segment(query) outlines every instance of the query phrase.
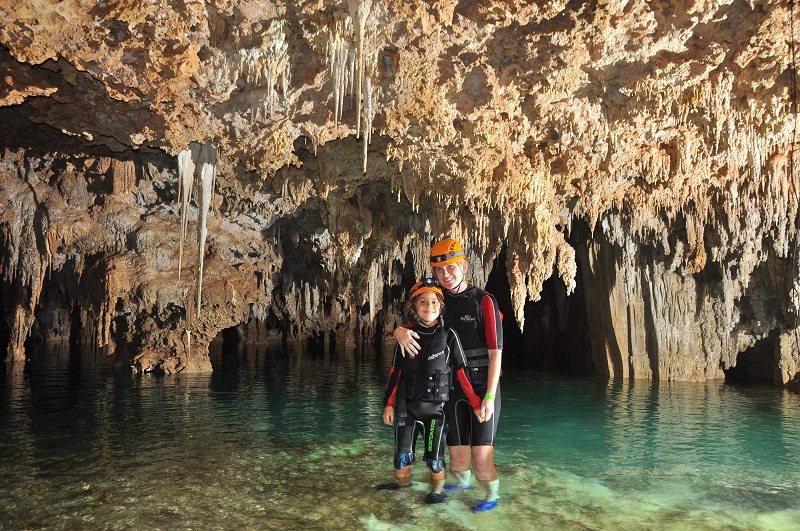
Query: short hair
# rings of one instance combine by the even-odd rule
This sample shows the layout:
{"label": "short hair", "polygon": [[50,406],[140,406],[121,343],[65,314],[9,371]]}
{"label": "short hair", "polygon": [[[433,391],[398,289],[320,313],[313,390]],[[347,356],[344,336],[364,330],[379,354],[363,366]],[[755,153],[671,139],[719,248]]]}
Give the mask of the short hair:
{"label": "short hair", "polygon": [[[422,294],[417,295],[417,296],[407,299],[405,303],[403,308],[404,314],[407,318],[411,319],[416,320],[417,317],[415,309],[415,302]],[[441,308],[440,314],[444,313],[445,306],[443,296],[441,296],[437,293],[435,293],[436,298],[439,300]]]}

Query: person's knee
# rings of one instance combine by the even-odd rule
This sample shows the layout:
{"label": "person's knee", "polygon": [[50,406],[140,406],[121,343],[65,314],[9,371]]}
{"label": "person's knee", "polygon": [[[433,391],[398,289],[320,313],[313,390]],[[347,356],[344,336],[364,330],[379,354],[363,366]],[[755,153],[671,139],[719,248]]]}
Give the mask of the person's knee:
{"label": "person's knee", "polygon": [[471,458],[469,446],[450,446],[449,449],[451,469],[459,471],[465,471],[470,469],[470,464]]}
{"label": "person's knee", "polygon": [[493,447],[476,447],[473,451],[473,463],[475,470],[477,476],[481,479],[495,475],[495,467],[493,457]]}

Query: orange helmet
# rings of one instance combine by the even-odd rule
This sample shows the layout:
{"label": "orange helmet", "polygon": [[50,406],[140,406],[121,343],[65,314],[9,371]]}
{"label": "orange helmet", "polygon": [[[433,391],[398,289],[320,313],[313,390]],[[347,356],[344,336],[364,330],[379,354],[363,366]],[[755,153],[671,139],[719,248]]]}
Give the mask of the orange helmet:
{"label": "orange helmet", "polygon": [[442,266],[457,262],[465,258],[465,254],[462,246],[459,241],[452,239],[444,239],[435,243],[432,247],[430,253],[430,267]]}
{"label": "orange helmet", "polygon": [[437,295],[440,300],[443,298],[443,293],[438,283],[434,278],[428,277],[424,277],[413,285],[409,291],[409,295],[408,299],[411,300],[422,293],[431,292]]}

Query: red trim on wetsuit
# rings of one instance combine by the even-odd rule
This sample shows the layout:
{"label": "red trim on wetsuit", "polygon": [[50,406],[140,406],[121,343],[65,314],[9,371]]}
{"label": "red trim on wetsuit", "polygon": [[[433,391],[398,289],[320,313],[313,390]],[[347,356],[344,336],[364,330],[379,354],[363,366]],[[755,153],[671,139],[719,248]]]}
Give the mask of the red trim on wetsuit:
{"label": "red trim on wetsuit", "polygon": [[[399,347],[395,347],[395,352],[393,360],[393,364],[390,368],[384,399],[384,407],[389,406],[394,406],[399,382],[402,370],[397,369],[397,377],[393,380],[396,368],[395,364],[398,362],[397,357],[397,351]],[[412,320],[400,326],[408,329],[412,329],[415,326],[416,322]],[[391,393],[389,393],[390,385],[391,387]]]}
{"label": "red trim on wetsuit", "polygon": [[483,315],[485,336],[486,340],[486,346],[489,350],[500,349],[498,345],[498,337],[502,337],[502,324],[500,323],[501,317],[498,319],[499,310],[495,305],[492,299],[488,294],[481,299],[481,307]]}
{"label": "red trim on wetsuit", "polygon": [[393,379],[395,372],[395,367],[391,367],[386,387],[386,391],[388,392],[391,385],[391,392],[385,398],[384,402],[384,407],[389,406],[394,406],[395,402],[396,394],[399,386],[398,385],[402,371],[398,369],[397,371],[397,377]]}
{"label": "red trim on wetsuit", "polygon": [[473,410],[480,408],[482,404],[482,400],[477,395],[474,390],[464,367],[460,367],[456,372],[456,375],[461,387]]}
{"label": "red trim on wetsuit", "polygon": [[399,386],[400,378],[402,371],[399,367],[402,358],[399,351],[400,349],[398,344],[395,348],[384,395],[384,407],[389,406],[394,406],[397,391]]}

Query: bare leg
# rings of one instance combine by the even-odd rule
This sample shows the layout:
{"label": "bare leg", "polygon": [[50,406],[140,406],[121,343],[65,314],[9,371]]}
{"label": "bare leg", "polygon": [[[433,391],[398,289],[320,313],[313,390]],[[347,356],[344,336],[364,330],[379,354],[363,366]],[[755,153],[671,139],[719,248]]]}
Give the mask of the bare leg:
{"label": "bare leg", "polygon": [[431,472],[431,492],[438,494],[442,494],[446,478],[446,474],[444,470],[440,472]]}
{"label": "bare leg", "polygon": [[499,497],[499,482],[493,458],[493,446],[477,446],[473,448],[473,455],[475,471],[478,479],[485,491],[485,495],[484,499],[474,506],[473,510],[480,512],[494,509],[497,505]]}
{"label": "bare leg", "polygon": [[[476,476],[479,481],[489,481],[497,479],[497,475],[493,457],[494,453],[494,446],[476,446],[472,448],[472,454]],[[451,462],[456,463],[454,459],[451,452]],[[455,464],[451,467],[456,470]]]}
{"label": "bare leg", "polygon": [[395,469],[395,476],[397,484],[401,487],[407,487],[411,482],[411,465],[399,469]]}
{"label": "bare leg", "polygon": [[450,466],[451,470],[461,472],[469,471],[471,466],[471,446],[449,446]]}

